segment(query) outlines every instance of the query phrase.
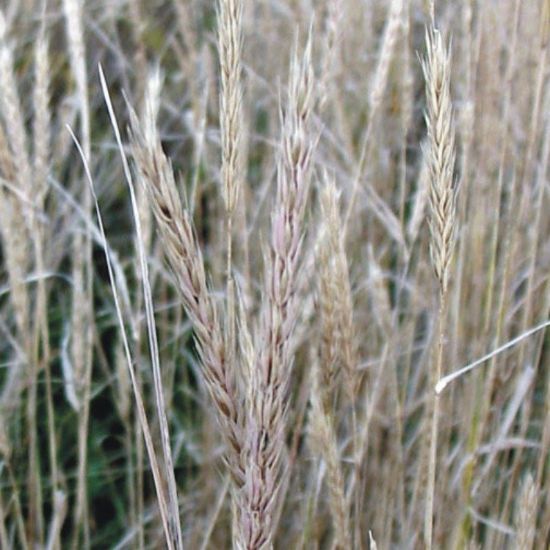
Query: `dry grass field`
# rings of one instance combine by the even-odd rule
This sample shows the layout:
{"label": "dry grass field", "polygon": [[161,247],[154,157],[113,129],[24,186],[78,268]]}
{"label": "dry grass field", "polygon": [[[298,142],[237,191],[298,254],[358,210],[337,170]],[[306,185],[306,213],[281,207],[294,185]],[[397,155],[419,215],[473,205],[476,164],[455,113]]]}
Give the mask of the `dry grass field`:
{"label": "dry grass field", "polygon": [[0,0],[0,549],[28,550],[133,549],[493,549],[544,550],[550,546],[550,236],[550,0]]}

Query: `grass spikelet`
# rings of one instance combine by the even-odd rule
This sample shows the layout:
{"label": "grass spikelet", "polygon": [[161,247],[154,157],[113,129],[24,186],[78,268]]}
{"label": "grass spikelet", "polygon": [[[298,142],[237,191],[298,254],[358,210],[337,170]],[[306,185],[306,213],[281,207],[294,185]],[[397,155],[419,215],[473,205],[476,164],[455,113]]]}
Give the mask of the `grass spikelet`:
{"label": "grass spikelet", "polygon": [[426,34],[427,56],[423,63],[424,76],[426,81],[427,109],[426,121],[428,130],[428,158],[430,189],[429,195],[430,207],[430,249],[432,264],[440,286],[444,293],[447,289],[450,263],[452,258],[456,228],[454,171],[455,161],[455,131],[450,91],[450,51],[444,46],[441,34],[437,29],[433,29]]}
{"label": "grass spikelet", "polygon": [[321,456],[326,465],[327,473],[326,481],[329,492],[328,502],[333,523],[334,537],[334,547],[341,550],[351,548],[351,538],[349,526],[349,508],[345,493],[343,472],[341,468],[336,436],[333,424],[333,418],[323,404],[323,391],[321,387],[322,381],[319,366],[314,363],[313,370],[313,381],[311,397],[310,426],[312,445],[317,455]]}
{"label": "grass spikelet", "polygon": [[220,0],[218,10],[218,46],[220,61],[221,82],[220,103],[220,116],[222,155],[222,176],[224,201],[227,212],[232,215],[236,205],[243,177],[242,156],[243,124],[242,115],[241,55],[242,31],[242,18],[243,6],[241,0]]}
{"label": "grass spikelet", "polygon": [[392,0],[389,9],[388,19],[384,33],[381,46],[377,65],[370,93],[369,102],[372,111],[377,111],[384,96],[387,84],[390,65],[393,58],[395,46],[397,40],[402,22],[403,0]]}
{"label": "grass spikelet", "polygon": [[[320,253],[320,294],[319,299],[321,308],[323,325],[322,344],[323,369],[333,370],[337,367],[341,367],[344,371],[348,393],[348,397],[353,398],[355,392],[356,362],[356,356],[352,299],[347,258],[345,250],[339,206],[339,194],[333,181],[325,173],[324,186],[321,192],[321,213],[323,221],[322,241]],[[328,378],[333,378],[335,374],[331,374]]]}

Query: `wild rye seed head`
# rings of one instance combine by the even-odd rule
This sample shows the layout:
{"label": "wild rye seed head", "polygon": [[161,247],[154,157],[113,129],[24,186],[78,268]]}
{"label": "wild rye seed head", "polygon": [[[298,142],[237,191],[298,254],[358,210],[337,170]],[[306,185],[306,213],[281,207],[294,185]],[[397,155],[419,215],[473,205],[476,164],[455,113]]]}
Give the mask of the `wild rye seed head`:
{"label": "wild rye seed head", "polygon": [[310,162],[313,150],[313,141],[309,133],[309,121],[314,101],[314,78],[311,60],[311,34],[301,60],[296,52],[291,63],[287,102],[281,113],[282,129],[281,158],[278,165],[276,198],[272,219],[271,248],[266,267],[265,291],[267,298],[263,306],[260,335],[252,382],[254,401],[248,412],[246,426],[246,472],[245,483],[239,498],[242,505],[238,512],[237,548],[256,550],[272,548],[274,539],[273,521],[278,502],[283,472],[283,462],[286,450],[285,438],[289,387],[292,364],[292,334],[298,315],[295,298],[296,282],[303,232],[303,220],[308,190]]}
{"label": "wild rye seed head", "polygon": [[132,114],[132,151],[142,180],[147,188],[167,258],[176,277],[180,295],[187,313],[194,327],[205,384],[214,402],[218,420],[229,447],[227,458],[230,470],[237,485],[241,485],[243,478],[242,469],[240,464],[243,441],[240,406],[235,391],[235,381],[227,366],[223,335],[215,302],[208,288],[201,250],[196,240],[188,211],[182,207],[171,164],[164,153],[159,140],[154,144],[143,135],[137,117]]}
{"label": "wild rye seed head", "polygon": [[221,79],[220,104],[220,117],[222,152],[222,169],[223,195],[226,209],[230,214],[234,211],[243,177],[242,154],[243,141],[241,67],[242,20],[243,6],[242,0],[221,0],[218,9],[218,45],[220,61]]}
{"label": "wild rye seed head", "polygon": [[430,184],[430,206],[431,212],[429,225],[431,234],[430,249],[432,264],[441,289],[445,292],[448,286],[449,268],[452,256],[456,226],[454,173],[455,159],[455,131],[450,90],[450,51],[444,44],[439,30],[433,29],[426,33],[427,55],[422,64],[426,83],[427,109],[426,121],[428,132],[428,149],[427,153]]}

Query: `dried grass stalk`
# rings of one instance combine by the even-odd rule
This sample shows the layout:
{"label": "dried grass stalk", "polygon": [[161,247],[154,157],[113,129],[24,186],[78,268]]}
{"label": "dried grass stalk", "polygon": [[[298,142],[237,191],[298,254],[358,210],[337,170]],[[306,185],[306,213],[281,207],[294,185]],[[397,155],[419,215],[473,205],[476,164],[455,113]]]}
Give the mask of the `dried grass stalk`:
{"label": "dried grass stalk", "polygon": [[[93,274],[91,236],[79,228],[74,234],[72,243],[73,301],[71,328],[71,352],[75,375],[75,381],[81,408],[79,415],[78,444],[78,472],[73,541],[72,547],[76,548],[80,543],[80,531],[83,526],[85,544],[89,544],[89,523],[87,519],[87,485],[86,481],[87,459],[87,441],[91,378],[93,355]],[[63,0],[63,8],[72,76],[75,81],[80,123],[81,142],[85,161],[90,163],[91,149],[91,129],[84,24],[84,3],[80,0]],[[92,197],[89,188],[83,188],[83,201],[84,214],[89,215],[92,209]]]}
{"label": "dried grass stalk", "polygon": [[242,485],[244,478],[240,462],[243,444],[242,415],[236,392],[234,376],[228,369],[223,334],[215,302],[208,289],[201,251],[194,233],[188,211],[182,207],[171,165],[163,151],[159,139],[153,144],[145,138],[136,116],[132,116],[132,143],[133,155],[142,179],[148,190],[155,217],[159,227],[166,256],[177,279],[178,289],[187,313],[194,327],[206,387],[214,402],[218,419],[229,447],[227,459],[233,477],[238,486]]}
{"label": "dried grass stalk", "polygon": [[[454,172],[455,158],[455,133],[450,90],[450,54],[439,31],[432,26],[426,35],[427,49],[427,57],[423,62],[427,99],[428,157],[430,189],[430,242],[431,262],[439,284],[439,325],[436,355],[431,371],[430,388],[434,388],[442,374],[443,352],[446,336],[445,322],[449,274],[456,228]],[[429,411],[427,417],[431,416],[431,433],[429,437],[428,476],[424,531],[425,542],[428,549],[432,549],[436,467],[437,461],[437,445],[440,399],[440,395],[433,392],[430,396]]]}
{"label": "dried grass stalk", "polygon": [[314,100],[314,78],[311,60],[311,34],[302,59],[295,53],[291,64],[287,103],[281,115],[282,125],[282,152],[277,174],[277,195],[272,217],[271,249],[267,260],[265,285],[268,298],[263,308],[260,338],[251,385],[254,402],[247,416],[246,437],[246,479],[240,498],[241,505],[236,542],[238,548],[251,550],[272,548],[274,536],[274,514],[282,481],[289,385],[292,363],[292,335],[298,314],[295,300],[296,282],[303,232],[303,220],[309,184],[309,172],[314,143],[309,133],[309,121]]}

